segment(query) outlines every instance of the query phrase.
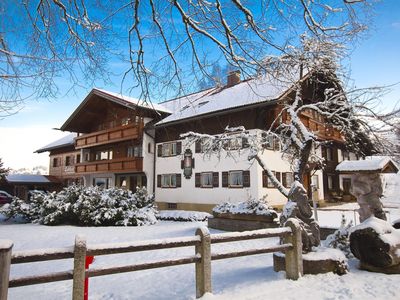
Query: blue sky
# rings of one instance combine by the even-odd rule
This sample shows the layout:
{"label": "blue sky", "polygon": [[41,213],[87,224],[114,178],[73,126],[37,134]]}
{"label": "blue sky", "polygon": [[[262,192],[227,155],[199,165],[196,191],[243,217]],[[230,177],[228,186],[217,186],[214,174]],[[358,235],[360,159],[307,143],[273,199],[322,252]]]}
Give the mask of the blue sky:
{"label": "blue sky", "polygon": [[[92,88],[92,86],[76,89],[76,93],[71,93],[49,101],[30,101],[16,114],[0,121],[0,133],[1,141],[0,154],[6,166],[14,168],[31,167],[39,165],[48,165],[48,154],[32,154],[35,150],[66,134],[51,129],[60,127]],[[354,86],[361,87],[391,85],[400,82],[400,2],[396,0],[387,0],[377,4],[372,26],[368,35],[357,43],[349,61],[350,76],[354,81]],[[392,88],[392,92],[386,95],[382,101],[382,109],[391,109],[400,99],[400,84]],[[121,77],[115,75],[112,79],[113,84],[104,85],[100,84],[97,87],[116,92],[120,92],[120,83]]]}

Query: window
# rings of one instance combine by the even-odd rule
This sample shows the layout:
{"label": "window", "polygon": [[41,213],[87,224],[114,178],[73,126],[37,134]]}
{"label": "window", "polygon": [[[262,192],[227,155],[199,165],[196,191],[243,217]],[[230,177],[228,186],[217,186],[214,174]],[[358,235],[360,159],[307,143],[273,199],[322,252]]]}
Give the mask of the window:
{"label": "window", "polygon": [[101,188],[109,188],[109,183],[110,179],[108,178],[94,178],[93,181],[93,185],[98,187]]}
{"label": "window", "polygon": [[263,146],[264,148],[276,151],[279,151],[280,147],[279,142],[279,140],[272,135],[268,135],[264,132],[263,134],[262,132],[262,140]]}
{"label": "window", "polygon": [[350,155],[348,151],[342,150],[343,161],[344,160],[350,160]]}
{"label": "window", "polygon": [[210,101],[204,101],[199,103],[198,104],[198,108],[199,108],[204,105],[208,103]]}
{"label": "window", "polygon": [[333,161],[334,159],[334,150],[336,149],[328,148],[327,147],[326,152],[327,156],[326,157],[327,161]]}
{"label": "window", "polygon": [[290,188],[293,182],[293,174],[290,172],[284,172],[286,173],[282,173],[282,183],[286,188]]}
{"label": "window", "polygon": [[320,188],[319,187],[319,182],[318,175],[313,175],[311,178],[311,185],[316,189]]}
{"label": "window", "polygon": [[113,151],[111,150],[104,150],[100,151],[97,151],[95,157],[96,160],[111,160],[113,157]]}
{"label": "window", "polygon": [[213,187],[213,174],[212,172],[209,172],[205,173],[201,173],[201,187]]}
{"label": "window", "polygon": [[152,152],[151,149],[152,148],[151,145],[152,147],[151,143],[148,143],[148,153],[151,153]]}
{"label": "window", "polygon": [[74,162],[74,157],[72,156],[66,156],[65,159],[65,166],[72,166],[72,165]]}
{"label": "window", "polygon": [[[263,174],[263,187],[271,188],[275,188],[275,186],[268,176],[266,172],[267,171],[263,171],[262,176]],[[278,182],[281,182],[281,172],[270,171],[274,174]],[[282,175],[284,174],[283,172]]]}
{"label": "window", "polygon": [[332,175],[328,175],[327,178],[328,191],[329,190],[333,190],[333,177]]}
{"label": "window", "polygon": [[164,174],[166,175],[161,175],[161,187],[176,187],[176,174]]}
{"label": "window", "polygon": [[230,171],[229,174],[229,186],[232,187],[242,187],[243,185],[243,175],[242,171]]}
{"label": "window", "polygon": [[126,117],[128,118],[123,118],[121,121],[121,125],[124,126],[125,126],[131,123],[131,118]]}
{"label": "window", "polygon": [[176,142],[173,142],[161,144],[157,145],[157,156],[160,157],[167,157],[171,156],[180,155],[182,150],[182,142],[180,141]]}
{"label": "window", "polygon": [[176,143],[167,143],[162,145],[162,156],[173,156],[177,154],[176,147]]}
{"label": "window", "polygon": [[127,157],[142,157],[142,147],[140,146],[129,146],[127,149]]}
{"label": "window", "polygon": [[237,138],[233,138],[229,139],[227,146],[229,150],[237,150],[242,148],[242,138],[240,137],[235,137]]}
{"label": "window", "polygon": [[77,154],[76,159],[76,163],[80,163],[81,161],[81,155],[79,154]]}
{"label": "window", "polygon": [[52,165],[54,167],[59,167],[59,163],[58,158],[53,158]]}
{"label": "window", "polygon": [[177,203],[167,203],[167,208],[170,209],[177,209]]}

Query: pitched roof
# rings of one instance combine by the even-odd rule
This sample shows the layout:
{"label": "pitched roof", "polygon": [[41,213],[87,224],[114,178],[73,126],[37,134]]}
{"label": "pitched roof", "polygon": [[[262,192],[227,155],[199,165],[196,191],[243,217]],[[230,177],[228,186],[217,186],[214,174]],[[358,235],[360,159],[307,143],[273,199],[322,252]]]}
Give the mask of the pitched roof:
{"label": "pitched roof", "polygon": [[93,88],[92,90],[85,98],[60,128],[61,130],[66,131],[74,131],[68,129],[69,124],[70,124],[85,106],[94,95],[99,96],[100,98],[108,100],[125,107],[129,107],[131,108],[138,107],[166,114],[170,114],[172,112],[162,105],[145,102],[142,100],[122,95],[122,94],[115,93],[96,88]]}
{"label": "pitched roof", "polygon": [[348,160],[343,161],[336,167],[336,171],[343,173],[349,173],[368,172],[391,173],[397,173],[399,170],[395,163],[391,159],[387,157],[372,157],[365,160],[356,160],[352,161]]}
{"label": "pitched roof", "polygon": [[74,140],[77,135],[76,133],[71,133],[67,135],[35,151],[35,153],[41,153],[68,146],[73,146],[74,144]]}
{"label": "pitched roof", "polygon": [[127,102],[136,106],[144,108],[151,109],[161,112],[167,113],[171,113],[171,111],[162,105],[153,103],[145,102],[142,100],[135,98],[126,96],[121,94],[108,91],[102,89],[94,88],[95,89],[91,90],[97,94],[104,96],[105,95],[111,97],[108,99],[116,102],[119,103],[118,100],[123,100],[121,101]]}
{"label": "pitched roof", "polygon": [[156,126],[160,126],[165,124],[179,121],[189,119],[194,117],[207,115],[229,109],[244,107],[255,104],[268,102],[279,99],[291,89],[295,80],[280,78],[280,80],[265,76],[261,78],[255,78],[244,81],[231,87],[213,88],[160,103],[163,106],[173,112],[173,113],[157,123]]}
{"label": "pitched roof", "polygon": [[51,183],[51,182],[47,177],[43,175],[23,174],[11,174],[6,176],[6,180],[10,183]]}

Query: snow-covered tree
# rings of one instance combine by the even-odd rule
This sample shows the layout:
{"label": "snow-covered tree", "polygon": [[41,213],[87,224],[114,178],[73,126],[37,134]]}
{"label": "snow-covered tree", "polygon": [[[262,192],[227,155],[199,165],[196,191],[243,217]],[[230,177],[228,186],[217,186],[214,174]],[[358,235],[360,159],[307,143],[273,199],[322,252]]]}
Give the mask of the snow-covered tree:
{"label": "snow-covered tree", "polygon": [[[342,81],[341,70],[339,62],[341,57],[341,45],[331,41],[311,38],[302,35],[302,43],[300,47],[293,47],[289,53],[279,57],[268,57],[262,62],[267,65],[269,70],[268,74],[259,73],[258,76],[263,76],[267,79],[286,81],[292,85],[291,90],[288,95],[280,104],[280,112],[269,128],[261,134],[250,134],[244,127],[227,128],[226,132],[217,136],[213,136],[191,132],[181,135],[189,140],[189,144],[201,139],[205,149],[210,155],[215,154],[220,155],[220,151],[227,151],[225,146],[230,139],[235,138],[232,133],[238,134],[247,140],[250,150],[249,160],[254,160],[260,165],[274,185],[288,200],[281,216],[281,223],[284,224],[288,218],[295,217],[301,220],[303,231],[303,249],[307,251],[319,244],[319,226],[313,219],[308,197],[303,181],[305,172],[324,167],[325,160],[316,149],[322,146],[329,146],[332,140],[324,135],[323,139],[316,131],[308,127],[302,119],[303,114],[307,112],[319,116],[323,121],[325,131],[336,132],[343,142],[348,150],[362,156],[395,150],[382,141],[377,128],[372,120],[384,122],[387,127],[391,124],[386,121],[388,114],[381,115],[373,110],[371,105],[378,100],[376,92],[380,92],[380,89],[353,90],[346,90]],[[285,188],[268,167],[268,163],[263,160],[262,154],[270,140],[269,136],[275,138],[281,146],[283,156],[290,161],[293,169],[294,179],[290,189]],[[309,96],[310,90],[313,95]]]}
{"label": "snow-covered tree", "polygon": [[9,169],[4,167],[4,164],[1,158],[0,159],[0,182],[5,179],[5,177],[9,172],[10,170]]}

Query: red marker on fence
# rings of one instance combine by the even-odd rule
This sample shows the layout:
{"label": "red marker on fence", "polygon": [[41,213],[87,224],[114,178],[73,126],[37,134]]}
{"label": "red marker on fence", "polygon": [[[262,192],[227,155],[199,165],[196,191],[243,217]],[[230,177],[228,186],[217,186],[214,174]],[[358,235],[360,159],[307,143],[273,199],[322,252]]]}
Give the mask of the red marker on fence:
{"label": "red marker on fence", "polygon": [[[88,293],[89,281],[88,277],[85,277],[84,294],[84,300],[88,300]],[[85,263],[85,270],[87,270],[89,269],[89,265],[93,263],[94,259],[94,256],[86,256]]]}

